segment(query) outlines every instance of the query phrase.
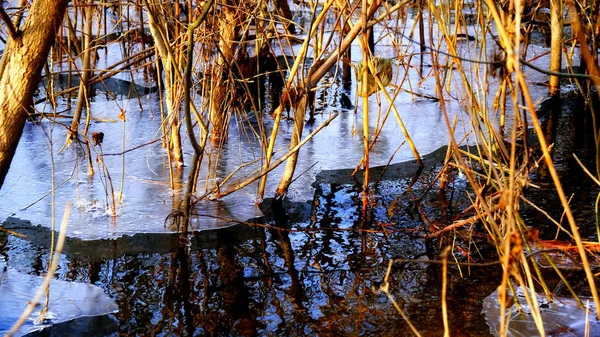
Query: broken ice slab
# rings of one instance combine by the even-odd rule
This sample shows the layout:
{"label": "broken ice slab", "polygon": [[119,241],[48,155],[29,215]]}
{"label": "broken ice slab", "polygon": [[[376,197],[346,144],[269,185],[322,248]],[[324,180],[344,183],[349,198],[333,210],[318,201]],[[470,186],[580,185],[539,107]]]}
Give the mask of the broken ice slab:
{"label": "broken ice slab", "polygon": [[[86,330],[82,323],[88,324],[96,324],[89,318],[112,314],[117,312],[118,308],[114,300],[107,296],[101,288],[90,284],[52,280],[50,284],[49,308],[44,321],[40,322],[40,312],[43,308],[43,302],[37,305],[34,311],[14,336],[21,336],[60,326],[64,329],[69,329],[68,325],[76,326],[80,332]],[[43,281],[43,277],[21,273],[11,269],[2,269],[0,273],[0,335],[5,335],[19,318]],[[105,321],[102,328],[110,327]],[[117,329],[117,325],[113,323],[113,329]],[[104,335],[112,331],[104,331]]]}
{"label": "broken ice slab", "polygon": [[[563,336],[600,336],[600,322],[596,320],[596,309],[592,299],[581,298],[582,303],[588,308],[581,308],[574,298],[555,296],[551,302],[542,294],[536,294],[537,299],[541,314],[545,335],[554,337]],[[505,314],[508,322],[507,337],[526,337],[541,336],[534,321],[531,308],[527,304],[522,287],[516,287],[517,296],[513,298],[512,306],[508,307]],[[500,307],[497,290],[483,300],[483,310],[490,332],[495,336],[500,336]]]}

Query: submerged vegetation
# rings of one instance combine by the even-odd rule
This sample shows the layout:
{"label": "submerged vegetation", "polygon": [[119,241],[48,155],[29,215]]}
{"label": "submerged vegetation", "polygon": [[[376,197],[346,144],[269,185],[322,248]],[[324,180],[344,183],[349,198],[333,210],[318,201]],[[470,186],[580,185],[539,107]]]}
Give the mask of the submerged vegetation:
{"label": "submerged vegetation", "polygon": [[[198,216],[197,205],[208,200],[220,200],[236,193],[248,193],[274,220],[263,227],[281,233],[287,268],[294,268],[289,232],[349,231],[378,234],[378,239],[393,247],[393,232],[410,230],[402,226],[402,205],[413,205],[422,227],[414,228],[434,251],[429,262],[443,264],[440,303],[445,337],[451,334],[446,297],[448,268],[458,268],[462,274],[472,266],[502,266],[498,289],[499,318],[498,335],[509,336],[510,312],[518,287],[540,335],[546,334],[536,290],[551,300],[554,294],[546,279],[559,279],[577,300],[582,292],[591,294],[596,309],[600,306],[595,267],[600,241],[600,225],[595,214],[597,234],[581,236],[581,217],[571,211],[570,196],[563,185],[566,171],[600,186],[600,135],[596,117],[600,80],[598,57],[600,33],[600,1],[385,0],[261,1],[105,1],[70,1],[43,69],[41,84],[27,111],[30,123],[46,123],[67,130],[63,151],[82,151],[88,176],[100,175],[108,212],[118,219],[125,178],[125,155],[160,141],[167,161],[170,188],[181,196],[165,222],[189,240],[191,219]],[[361,161],[344,163],[350,183],[317,187],[312,216],[332,216],[319,201],[329,203],[332,195],[353,185],[349,193],[360,199],[357,219],[352,228],[293,227],[287,220],[288,191],[299,175],[297,163],[303,160],[303,147],[341,114],[353,114],[358,123],[349,131],[363,143]],[[131,83],[127,99],[137,99],[145,114],[142,96],[153,90],[160,98],[160,128],[141,146],[124,143],[121,154],[103,154],[104,135],[89,128],[96,117],[92,105],[96,87],[110,93],[110,81],[119,79]],[[426,101],[437,105],[449,135],[443,164],[430,168],[411,136],[411,130],[430,127],[412,125],[397,97],[405,95],[415,102]],[[407,144],[418,168],[415,179],[396,195],[384,194],[389,190],[380,179],[388,168],[371,167],[383,127],[392,123],[399,143]],[[35,1],[6,4],[1,14],[5,24],[2,39],[7,41],[0,72],[18,72],[9,56],[19,52],[19,40],[32,32],[20,23],[34,14]],[[549,98],[544,104],[552,105],[564,98],[574,102],[574,127],[560,134],[555,131],[559,111],[538,109],[543,97],[532,96],[532,89],[541,86]],[[234,130],[252,141],[240,144],[241,152],[253,153],[233,171],[223,173],[221,152]],[[392,294],[395,284],[388,282],[394,263],[407,263],[391,259],[385,277],[368,291],[385,293],[413,334],[420,335],[421,329]],[[24,107],[1,104],[0,135],[22,131],[23,126],[13,121]],[[583,269],[585,284],[572,287],[558,256],[565,253]],[[574,153],[558,156],[553,149],[565,139],[577,138]],[[103,160],[110,155],[123,157],[123,172],[112,172]],[[546,225],[526,223],[523,210],[545,216]],[[125,129],[130,118],[126,107],[121,107],[115,126]],[[431,210],[423,198],[436,190],[439,210]],[[547,198],[557,198],[560,211],[535,204]],[[542,197],[535,198],[542,177],[549,184]],[[556,169],[561,161],[576,163],[571,171]],[[9,166],[13,154],[0,156],[0,167]],[[324,96],[333,91],[337,99],[332,105]],[[450,206],[452,194],[461,194],[460,201]],[[422,173],[429,185],[417,182]],[[189,174],[186,181],[182,178],[185,167]],[[591,318],[600,311],[590,310]]]}

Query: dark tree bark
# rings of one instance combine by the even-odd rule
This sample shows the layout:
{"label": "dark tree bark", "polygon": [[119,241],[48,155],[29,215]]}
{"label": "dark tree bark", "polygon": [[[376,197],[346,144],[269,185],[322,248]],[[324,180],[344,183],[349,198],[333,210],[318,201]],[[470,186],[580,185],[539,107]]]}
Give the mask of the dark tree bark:
{"label": "dark tree bark", "polygon": [[278,0],[274,2],[275,7],[281,12],[281,14],[285,20],[287,20],[288,21],[284,22],[284,26],[291,34],[295,34],[296,32],[295,25],[294,27],[293,20],[293,13],[292,13],[288,3],[288,0]]}
{"label": "dark tree bark", "polygon": [[24,125],[33,106],[33,94],[40,82],[42,69],[46,61],[47,57],[65,13],[68,0],[57,0],[49,1],[35,0],[32,5],[22,28],[15,39],[11,39],[7,45],[0,64],[0,189],[3,184],[22,133]]}

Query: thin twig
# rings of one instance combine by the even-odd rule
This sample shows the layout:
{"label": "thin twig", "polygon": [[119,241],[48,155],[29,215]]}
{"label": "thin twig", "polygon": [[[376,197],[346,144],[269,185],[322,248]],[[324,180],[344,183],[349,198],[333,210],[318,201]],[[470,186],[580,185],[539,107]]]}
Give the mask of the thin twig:
{"label": "thin twig", "polygon": [[39,301],[44,294],[50,283],[54,279],[55,273],[58,267],[66,236],[68,222],[72,205],[70,202],[66,206],[61,224],[60,231],[55,252],[52,261],[52,263],[49,268],[47,274],[35,295],[28,303],[26,308],[20,317],[7,334],[6,337],[10,337],[18,331],[18,330],[31,314],[36,307]]}
{"label": "thin twig", "polygon": [[0,5],[0,17],[5,23],[8,30],[8,32],[12,40],[16,40],[18,38],[19,34],[9,16],[6,12],[4,8]]}

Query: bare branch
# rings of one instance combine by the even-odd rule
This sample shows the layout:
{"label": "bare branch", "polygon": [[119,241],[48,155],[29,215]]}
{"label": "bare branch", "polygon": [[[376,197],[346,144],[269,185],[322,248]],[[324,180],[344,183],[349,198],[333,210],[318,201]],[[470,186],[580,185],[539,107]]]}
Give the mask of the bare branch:
{"label": "bare branch", "polygon": [[6,12],[2,6],[0,6],[0,15],[1,19],[5,22],[7,28],[11,39],[15,40],[18,36],[18,32],[12,22],[9,16]]}

